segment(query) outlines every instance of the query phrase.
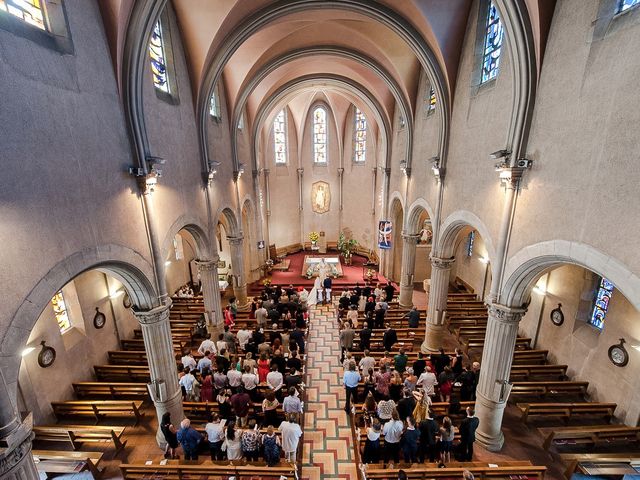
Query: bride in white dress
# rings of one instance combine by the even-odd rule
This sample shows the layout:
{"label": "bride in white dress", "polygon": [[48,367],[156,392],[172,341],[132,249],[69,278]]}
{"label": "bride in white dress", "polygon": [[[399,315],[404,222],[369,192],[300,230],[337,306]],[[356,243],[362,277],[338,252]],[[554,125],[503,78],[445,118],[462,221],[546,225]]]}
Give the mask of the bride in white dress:
{"label": "bride in white dress", "polygon": [[308,296],[307,305],[310,306],[316,305],[318,300],[318,295],[322,290],[322,282],[319,276],[315,278],[314,285]]}

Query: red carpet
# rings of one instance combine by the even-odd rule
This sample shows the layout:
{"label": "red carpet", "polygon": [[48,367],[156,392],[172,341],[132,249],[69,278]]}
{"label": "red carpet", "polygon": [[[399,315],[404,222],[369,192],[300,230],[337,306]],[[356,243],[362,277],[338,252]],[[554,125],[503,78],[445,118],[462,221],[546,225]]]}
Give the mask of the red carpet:
{"label": "red carpet", "polygon": [[[302,276],[301,273],[305,255],[311,254],[313,252],[299,252],[286,257],[290,262],[289,270],[285,272],[279,271],[273,271],[270,276],[273,283],[278,284],[289,284],[311,286],[314,284],[314,278],[310,279]],[[352,266],[342,264],[343,276],[333,280],[334,289],[337,286],[357,283],[364,284],[363,273],[363,268],[366,258],[361,256],[353,255],[352,260]],[[379,283],[386,283],[387,279],[379,273],[378,278]],[[337,256],[336,252],[322,256]]]}

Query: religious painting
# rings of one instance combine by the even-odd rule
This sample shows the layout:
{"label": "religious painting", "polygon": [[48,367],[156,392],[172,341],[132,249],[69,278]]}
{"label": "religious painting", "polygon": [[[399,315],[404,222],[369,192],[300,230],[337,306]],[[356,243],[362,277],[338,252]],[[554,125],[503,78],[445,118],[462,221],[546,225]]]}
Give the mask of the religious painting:
{"label": "religious painting", "polygon": [[330,190],[330,186],[327,182],[319,181],[312,184],[311,194],[311,198],[312,210],[316,213],[322,214],[328,212],[330,208],[330,203],[331,197]]}
{"label": "religious painting", "polygon": [[392,227],[392,222],[383,220],[379,222],[378,235],[378,247],[381,249],[391,249]]}

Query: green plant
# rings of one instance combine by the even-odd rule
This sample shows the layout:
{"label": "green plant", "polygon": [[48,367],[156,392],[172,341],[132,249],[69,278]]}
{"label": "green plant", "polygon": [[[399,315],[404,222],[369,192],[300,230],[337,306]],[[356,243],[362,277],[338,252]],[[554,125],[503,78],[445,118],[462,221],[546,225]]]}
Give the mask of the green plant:
{"label": "green plant", "polygon": [[351,256],[353,251],[358,245],[358,241],[352,238],[347,239],[344,233],[345,232],[341,232],[337,244],[337,248],[346,258]]}

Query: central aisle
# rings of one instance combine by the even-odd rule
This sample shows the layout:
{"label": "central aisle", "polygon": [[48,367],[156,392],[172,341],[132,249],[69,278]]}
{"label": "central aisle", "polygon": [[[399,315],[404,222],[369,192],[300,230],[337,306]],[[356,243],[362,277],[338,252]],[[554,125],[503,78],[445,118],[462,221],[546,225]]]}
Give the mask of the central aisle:
{"label": "central aisle", "polygon": [[307,403],[305,407],[305,416],[302,470],[302,479],[333,479],[342,478],[350,480],[358,480],[351,430],[344,408],[344,389],[340,383],[343,371],[339,361],[340,350],[338,336],[338,326],[335,316],[335,306],[325,306],[319,305],[310,309],[310,322],[306,364],[307,378]]}

